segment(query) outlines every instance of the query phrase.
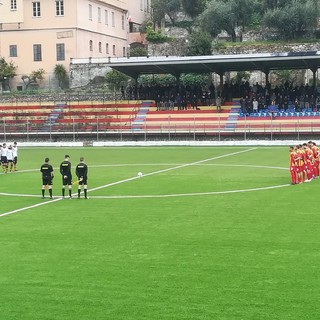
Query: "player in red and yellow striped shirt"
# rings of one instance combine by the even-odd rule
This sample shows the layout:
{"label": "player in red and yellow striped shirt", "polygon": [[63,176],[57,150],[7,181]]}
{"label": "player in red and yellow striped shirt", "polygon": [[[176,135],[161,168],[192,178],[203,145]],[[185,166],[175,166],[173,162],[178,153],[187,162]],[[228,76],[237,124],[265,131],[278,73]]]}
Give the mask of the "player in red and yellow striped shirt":
{"label": "player in red and yellow striped shirt", "polygon": [[291,184],[296,184],[298,183],[297,174],[296,157],[296,153],[293,146],[290,146],[289,149],[289,168],[291,176]]}

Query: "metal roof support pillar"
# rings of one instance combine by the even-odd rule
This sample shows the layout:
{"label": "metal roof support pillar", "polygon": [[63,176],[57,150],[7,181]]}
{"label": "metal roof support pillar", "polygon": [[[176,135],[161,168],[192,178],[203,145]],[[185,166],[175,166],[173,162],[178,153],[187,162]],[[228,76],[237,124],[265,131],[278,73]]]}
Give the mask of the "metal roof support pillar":
{"label": "metal roof support pillar", "polygon": [[313,87],[316,88],[317,86],[317,82],[316,77],[317,67],[313,67],[309,69],[312,71],[313,75]]}
{"label": "metal roof support pillar", "polygon": [[265,75],[265,81],[266,87],[269,87],[270,86],[269,77],[270,70],[268,69],[263,69],[262,71]]}
{"label": "metal roof support pillar", "polygon": [[180,84],[181,73],[180,75],[180,73],[178,73],[174,74],[174,75],[176,79],[176,83],[179,87]]}
{"label": "metal roof support pillar", "polygon": [[218,84],[218,88],[217,92],[218,90],[218,95],[220,95],[221,97],[222,93],[223,83],[223,79],[224,73],[218,73],[218,74],[220,78],[219,85]]}
{"label": "metal roof support pillar", "polygon": [[138,77],[140,76],[136,75],[133,77],[135,85],[134,88],[134,96],[135,100],[138,100],[139,99],[138,94]]}

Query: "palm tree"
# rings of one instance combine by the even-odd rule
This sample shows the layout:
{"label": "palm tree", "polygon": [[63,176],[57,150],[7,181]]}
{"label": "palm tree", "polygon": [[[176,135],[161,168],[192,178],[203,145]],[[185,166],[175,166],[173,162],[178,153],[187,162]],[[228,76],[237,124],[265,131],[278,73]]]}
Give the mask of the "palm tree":
{"label": "palm tree", "polygon": [[65,83],[65,82],[67,79],[67,71],[64,65],[60,64],[56,64],[58,65],[55,65],[54,72],[55,77],[58,79],[58,84],[61,89]]}

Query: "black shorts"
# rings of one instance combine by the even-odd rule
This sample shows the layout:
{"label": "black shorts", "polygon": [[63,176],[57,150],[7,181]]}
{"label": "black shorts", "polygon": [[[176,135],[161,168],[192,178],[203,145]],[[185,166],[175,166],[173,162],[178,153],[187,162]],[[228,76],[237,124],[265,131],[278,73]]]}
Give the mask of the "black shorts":
{"label": "black shorts", "polygon": [[52,177],[48,176],[44,176],[43,178],[42,176],[42,184],[45,185],[52,185]]}
{"label": "black shorts", "polygon": [[17,164],[18,160],[18,158],[16,157],[14,157],[13,162],[15,164]]}
{"label": "black shorts", "polygon": [[1,163],[3,164],[7,164],[8,162],[7,157],[5,156],[1,156]]}
{"label": "black shorts", "polygon": [[79,182],[79,185],[87,185],[87,177],[83,177],[83,178],[80,182],[80,178],[78,178]]}
{"label": "black shorts", "polygon": [[62,175],[62,185],[72,185],[72,176],[71,174],[69,175]]}

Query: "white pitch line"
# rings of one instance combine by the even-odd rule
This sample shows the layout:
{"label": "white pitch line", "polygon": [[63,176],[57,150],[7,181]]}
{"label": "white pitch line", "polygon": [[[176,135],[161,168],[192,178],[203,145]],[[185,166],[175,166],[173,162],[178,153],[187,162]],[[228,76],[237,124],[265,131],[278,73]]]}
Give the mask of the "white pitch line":
{"label": "white pitch line", "polygon": [[2,217],[13,214],[30,209],[31,209],[44,205],[51,203],[56,202],[61,200],[61,198],[57,198],[59,199],[55,199],[48,201],[44,202],[29,206],[21,208],[14,210],[1,214],[0,213],[0,217]]}
{"label": "white pitch line", "polygon": [[[206,159],[197,161],[191,163],[180,165],[174,167],[161,170],[160,170],[143,175],[145,176],[140,177],[136,176],[131,178],[126,179],[111,183],[98,187],[88,190],[88,192],[90,192],[108,187],[137,179],[144,177],[153,175],[165,172],[182,168],[190,166],[199,164],[213,160],[219,159],[251,151],[257,149],[255,148],[251,148],[249,149],[243,150],[224,155],[219,156]],[[0,213],[0,217],[1,217],[13,214],[40,206],[51,203],[56,202],[61,200],[63,198],[58,198],[51,201],[44,202],[30,206],[25,207],[11,211],[1,214]]]}
{"label": "white pitch line", "polygon": [[24,194],[20,194],[4,193],[0,192],[0,196],[7,196],[22,197],[35,197],[39,198],[39,195]]}
{"label": "white pitch line", "polygon": [[230,164],[206,164],[206,166],[216,166],[233,167],[240,167],[257,168],[273,169],[286,170],[287,172],[288,168],[284,167],[267,166],[259,165],[248,165],[240,164],[236,165]]}
{"label": "white pitch line", "polygon": [[281,188],[291,186],[290,184],[284,184],[286,185],[270,186],[258,188],[245,189],[233,190],[223,191],[205,192],[193,193],[175,194],[153,195],[142,195],[114,196],[92,196],[89,198],[96,199],[120,199],[141,198],[164,198],[177,197],[196,196],[215,195],[224,194],[237,193],[241,193],[248,192],[265,190]]}
{"label": "white pitch line", "polygon": [[[175,163],[126,163],[122,164],[109,164],[95,165],[91,165],[90,168],[114,167],[126,167],[130,166],[132,167],[159,166],[177,166],[181,165],[181,164]],[[241,164],[237,165],[221,164],[208,164],[198,163],[200,164],[195,164],[193,165],[216,166],[220,166],[249,167],[264,168],[277,169],[288,170],[288,168],[284,167],[263,166],[259,165],[247,165]],[[20,170],[13,173],[15,174],[30,172],[39,171],[38,167],[37,169],[30,169]],[[54,170],[60,169],[58,167],[54,167]],[[0,172],[0,174],[5,174],[1,172]],[[184,165],[190,165],[188,164],[183,164]]]}

